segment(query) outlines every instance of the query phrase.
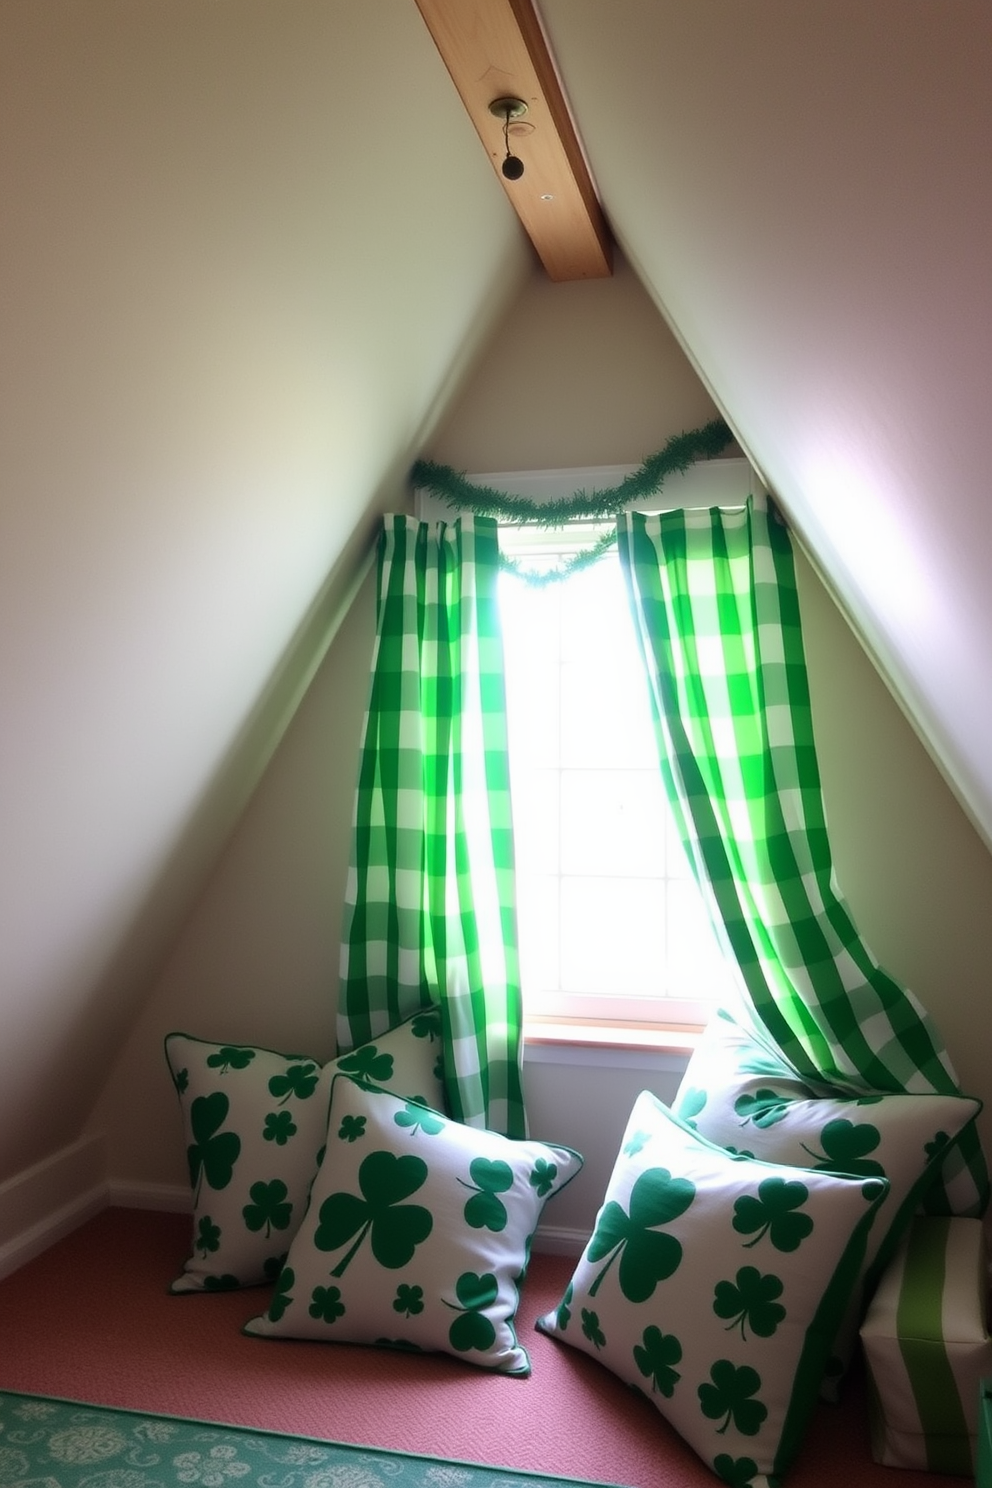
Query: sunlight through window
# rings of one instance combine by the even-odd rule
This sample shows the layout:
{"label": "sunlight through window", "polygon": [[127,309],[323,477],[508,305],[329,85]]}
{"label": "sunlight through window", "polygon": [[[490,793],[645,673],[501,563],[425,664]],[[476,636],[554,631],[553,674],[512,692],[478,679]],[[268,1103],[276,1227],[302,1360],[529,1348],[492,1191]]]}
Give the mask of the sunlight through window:
{"label": "sunlight through window", "polygon": [[617,557],[615,552],[564,582],[538,589],[507,573],[502,577],[500,595],[506,662],[509,745],[516,851],[521,974],[527,1016],[675,1025],[702,1023],[729,984],[729,975],[669,810],[661,775],[647,688]]}

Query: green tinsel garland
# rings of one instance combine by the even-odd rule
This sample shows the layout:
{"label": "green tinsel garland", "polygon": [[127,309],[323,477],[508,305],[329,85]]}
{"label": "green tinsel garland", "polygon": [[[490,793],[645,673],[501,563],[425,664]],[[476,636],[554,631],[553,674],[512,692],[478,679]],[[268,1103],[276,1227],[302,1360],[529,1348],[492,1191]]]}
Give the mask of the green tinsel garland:
{"label": "green tinsel garland", "polygon": [[[568,497],[545,503],[475,485],[450,467],[419,459],[411,469],[411,482],[455,507],[517,525],[532,525],[548,529],[559,528],[574,520],[615,518],[628,504],[654,495],[670,473],[683,472],[700,459],[711,459],[720,454],[734,438],[727,424],[719,418],[698,429],[672,436],[664,446],[615,487],[588,494],[581,490]],[[558,581],[596,561],[615,542],[615,531],[600,537],[593,546],[568,558],[560,567],[542,574],[524,568],[516,561],[502,554],[501,566],[535,585]]]}

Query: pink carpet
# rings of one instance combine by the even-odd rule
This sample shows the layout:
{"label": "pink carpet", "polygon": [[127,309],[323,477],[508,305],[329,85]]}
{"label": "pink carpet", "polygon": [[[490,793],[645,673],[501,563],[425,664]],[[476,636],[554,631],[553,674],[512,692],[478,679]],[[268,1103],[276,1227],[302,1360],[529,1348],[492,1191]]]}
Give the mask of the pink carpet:
{"label": "pink carpet", "polygon": [[[170,1296],[166,1289],[185,1257],[191,1224],[185,1216],[111,1208],[0,1284],[0,1388],[237,1424],[641,1488],[713,1488],[717,1481],[646,1400],[629,1391],[595,1361],[534,1331],[534,1318],[558,1303],[572,1266],[566,1258],[534,1255],[518,1314],[518,1334],[532,1355],[533,1373],[525,1379],[496,1376],[444,1355],[415,1357],[371,1348],[248,1338],[239,1330],[267,1304],[265,1289],[213,1295]],[[805,1445],[788,1478],[789,1488],[959,1488],[966,1480],[879,1467],[871,1460],[862,1383],[855,1380],[840,1407],[818,1406]]]}

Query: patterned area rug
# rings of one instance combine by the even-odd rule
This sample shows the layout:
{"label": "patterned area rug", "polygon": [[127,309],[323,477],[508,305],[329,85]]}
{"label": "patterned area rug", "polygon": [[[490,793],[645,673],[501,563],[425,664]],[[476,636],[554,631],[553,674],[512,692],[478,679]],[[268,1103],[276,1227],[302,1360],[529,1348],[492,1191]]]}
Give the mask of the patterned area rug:
{"label": "patterned area rug", "polygon": [[36,1395],[0,1391],[0,1483],[5,1488],[538,1488],[578,1481],[368,1448],[245,1428],[104,1407]]}

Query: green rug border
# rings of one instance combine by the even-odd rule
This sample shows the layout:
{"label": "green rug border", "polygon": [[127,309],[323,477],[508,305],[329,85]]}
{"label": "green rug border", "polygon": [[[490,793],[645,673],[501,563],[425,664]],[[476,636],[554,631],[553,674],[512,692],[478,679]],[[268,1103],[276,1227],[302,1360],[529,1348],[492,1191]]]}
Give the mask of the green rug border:
{"label": "green rug border", "polygon": [[265,1437],[283,1441],[299,1441],[317,1446],[331,1447],[386,1458],[392,1457],[414,1462],[433,1463],[481,1472],[494,1472],[546,1484],[574,1484],[581,1488],[630,1488],[630,1485],[611,1481],[562,1476],[504,1465],[431,1455],[312,1436],[304,1433],[280,1431],[203,1418],[182,1416],[167,1412],[112,1405],[73,1398],[0,1388],[0,1397],[62,1405],[103,1412],[231,1431],[247,1436]]}

